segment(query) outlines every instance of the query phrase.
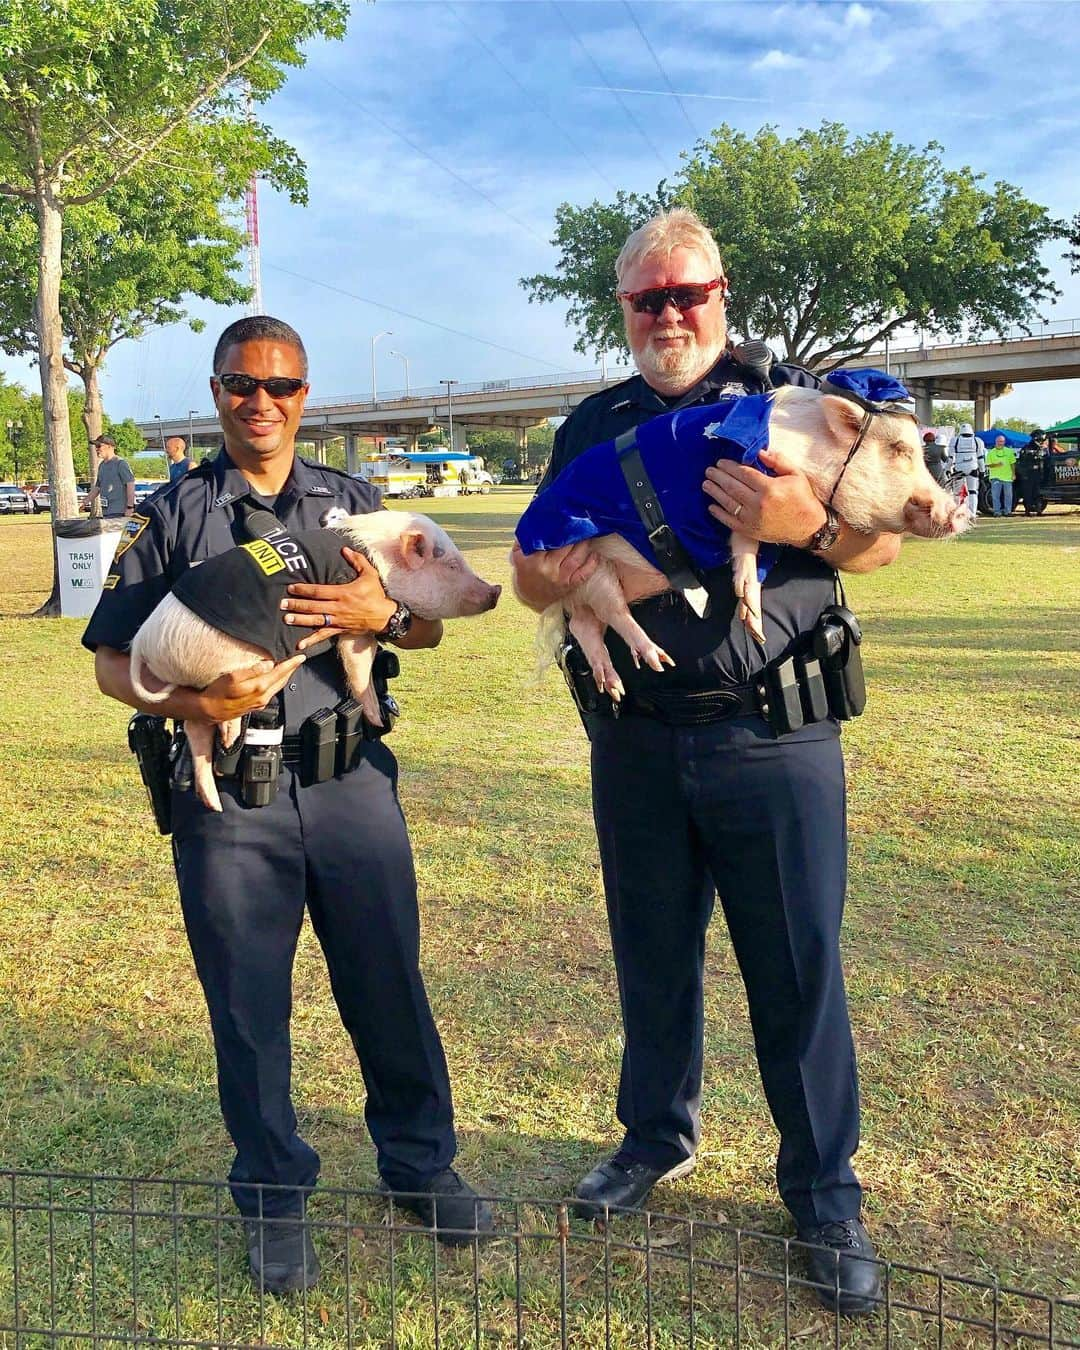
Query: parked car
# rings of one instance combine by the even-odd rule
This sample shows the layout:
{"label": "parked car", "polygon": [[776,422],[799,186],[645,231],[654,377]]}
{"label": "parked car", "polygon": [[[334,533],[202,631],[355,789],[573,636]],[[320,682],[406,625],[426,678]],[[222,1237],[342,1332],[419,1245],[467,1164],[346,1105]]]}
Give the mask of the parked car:
{"label": "parked car", "polygon": [[35,514],[51,510],[51,500],[48,483],[34,485],[29,489],[29,493]]}
{"label": "parked car", "polygon": [[135,506],[140,505],[162,487],[167,485],[168,480],[135,480]]}
{"label": "parked car", "polygon": [[0,484],[0,513],[7,514],[21,513],[26,514],[32,514],[35,509],[28,493],[14,484]]}

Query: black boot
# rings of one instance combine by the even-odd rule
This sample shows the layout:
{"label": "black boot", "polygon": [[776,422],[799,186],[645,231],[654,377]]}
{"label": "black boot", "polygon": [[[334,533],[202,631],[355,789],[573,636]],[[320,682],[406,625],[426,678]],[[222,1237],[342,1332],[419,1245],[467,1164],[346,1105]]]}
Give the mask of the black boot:
{"label": "black boot", "polygon": [[448,1168],[429,1180],[411,1188],[416,1194],[405,1192],[400,1194],[383,1183],[380,1188],[393,1197],[396,1206],[415,1215],[429,1228],[434,1229],[438,1239],[446,1245],[467,1245],[476,1238],[490,1235],[494,1229],[493,1214],[489,1203],[481,1198],[453,1169]]}
{"label": "black boot", "polygon": [[798,1237],[815,1294],[825,1306],[846,1316],[864,1315],[873,1311],[882,1301],[881,1268],[866,1230],[857,1218],[798,1229]]}
{"label": "black boot", "polygon": [[251,1274],[256,1288],[275,1294],[300,1291],[313,1287],[319,1277],[320,1267],[307,1224],[301,1215],[249,1220],[244,1223]]}
{"label": "black boot", "polygon": [[693,1170],[696,1161],[693,1156],[669,1168],[659,1167],[630,1159],[616,1153],[613,1157],[604,1161],[587,1174],[575,1189],[574,1195],[579,1202],[573,1206],[574,1216],[584,1219],[604,1218],[605,1209],[640,1209],[655,1185],[662,1181],[673,1180],[688,1174]]}

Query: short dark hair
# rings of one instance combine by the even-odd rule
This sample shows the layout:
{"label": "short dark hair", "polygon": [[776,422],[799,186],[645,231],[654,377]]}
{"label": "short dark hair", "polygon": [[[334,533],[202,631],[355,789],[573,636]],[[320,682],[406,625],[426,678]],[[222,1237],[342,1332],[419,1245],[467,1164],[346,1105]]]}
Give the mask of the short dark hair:
{"label": "short dark hair", "polygon": [[232,346],[252,341],[264,340],[276,342],[293,347],[300,355],[303,375],[306,380],[308,372],[307,354],[302,340],[296,330],[283,321],[266,315],[252,315],[236,321],[225,329],[218,340],[213,355],[213,375],[220,375],[225,355]]}

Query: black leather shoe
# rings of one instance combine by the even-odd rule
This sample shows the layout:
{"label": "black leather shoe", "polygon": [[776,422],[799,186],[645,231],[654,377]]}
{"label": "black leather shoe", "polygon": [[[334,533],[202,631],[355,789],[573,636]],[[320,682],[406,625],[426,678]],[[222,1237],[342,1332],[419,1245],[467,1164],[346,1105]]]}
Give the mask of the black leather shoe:
{"label": "black leather shoe", "polygon": [[484,1200],[452,1169],[448,1168],[426,1182],[415,1186],[416,1194],[398,1193],[382,1182],[380,1189],[392,1195],[396,1206],[418,1217],[428,1229],[434,1229],[438,1240],[447,1245],[468,1245],[476,1238],[493,1234],[494,1222],[490,1204]]}
{"label": "black leather shoe", "polygon": [[798,1243],[805,1244],[803,1254],[815,1295],[828,1308],[846,1316],[859,1316],[872,1312],[882,1301],[881,1266],[877,1264],[875,1250],[865,1229],[858,1219],[849,1219],[797,1230]]}
{"label": "black leather shoe", "polygon": [[618,1153],[589,1172],[575,1188],[574,1194],[579,1202],[573,1206],[574,1216],[584,1219],[603,1218],[605,1206],[611,1209],[640,1209],[655,1185],[659,1182],[678,1179],[689,1174],[697,1163],[693,1156],[669,1169],[653,1167],[649,1164],[625,1158]]}
{"label": "black leather shoe", "polygon": [[256,1287],[274,1294],[282,1294],[311,1288],[319,1278],[320,1268],[308,1226],[301,1216],[246,1220],[244,1224],[252,1279]]}

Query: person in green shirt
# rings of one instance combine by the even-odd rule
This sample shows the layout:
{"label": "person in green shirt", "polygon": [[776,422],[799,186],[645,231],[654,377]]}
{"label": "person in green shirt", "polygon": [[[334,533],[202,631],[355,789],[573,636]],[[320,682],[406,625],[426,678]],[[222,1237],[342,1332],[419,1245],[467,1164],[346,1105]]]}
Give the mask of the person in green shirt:
{"label": "person in green shirt", "polygon": [[1015,476],[1016,455],[1014,450],[1006,444],[1004,436],[998,435],[993,446],[986,451],[986,466],[989,473],[993,516],[1009,516],[1013,508],[1013,484]]}

